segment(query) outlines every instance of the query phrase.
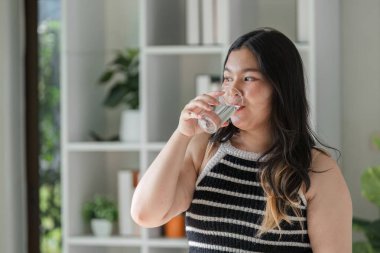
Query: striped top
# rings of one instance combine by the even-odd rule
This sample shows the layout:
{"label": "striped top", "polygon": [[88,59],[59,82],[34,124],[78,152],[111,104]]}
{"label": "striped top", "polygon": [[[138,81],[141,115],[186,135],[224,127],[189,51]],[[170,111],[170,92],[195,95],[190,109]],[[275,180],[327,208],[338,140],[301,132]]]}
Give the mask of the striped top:
{"label": "striped top", "polygon": [[[306,210],[306,199],[300,190],[299,195],[299,207],[303,216],[299,218],[289,209],[290,220],[294,223],[289,225],[286,221],[280,222],[281,230],[273,229],[259,237],[255,237],[259,227],[264,213],[266,198],[257,175],[259,166],[257,160],[260,154],[239,150],[228,141],[221,144],[215,155],[211,158],[199,176],[197,180],[192,202],[186,213],[186,232],[189,244],[189,253],[220,253],[231,252],[248,253],[265,252],[288,253],[312,252],[307,231]],[[303,224],[304,230],[300,224],[300,220]]]}

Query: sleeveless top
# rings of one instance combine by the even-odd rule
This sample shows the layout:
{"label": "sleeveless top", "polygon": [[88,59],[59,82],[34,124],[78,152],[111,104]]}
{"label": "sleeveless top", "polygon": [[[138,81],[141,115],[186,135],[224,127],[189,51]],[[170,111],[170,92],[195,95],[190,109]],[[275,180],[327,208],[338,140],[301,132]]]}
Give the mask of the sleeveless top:
{"label": "sleeveless top", "polygon": [[[283,220],[280,224],[281,230],[276,229],[270,230],[259,237],[256,236],[264,214],[266,198],[258,177],[259,165],[258,159],[261,155],[251,152],[239,150],[228,141],[221,144],[214,156],[210,159],[197,180],[192,202],[186,213],[186,231],[190,253],[220,253],[230,252],[249,253],[264,252],[289,253],[312,252],[307,231],[307,222],[306,218],[307,204],[305,196],[299,191],[299,202],[298,207],[302,216],[298,217],[289,209],[289,217],[292,225]],[[300,222],[304,224],[302,228]]]}

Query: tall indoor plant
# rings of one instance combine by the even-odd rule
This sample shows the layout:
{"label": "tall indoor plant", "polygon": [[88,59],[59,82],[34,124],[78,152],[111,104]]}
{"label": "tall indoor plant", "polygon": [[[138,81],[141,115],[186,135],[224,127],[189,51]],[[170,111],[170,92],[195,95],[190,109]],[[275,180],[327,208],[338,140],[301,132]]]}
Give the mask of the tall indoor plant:
{"label": "tall indoor plant", "polygon": [[109,90],[104,101],[104,105],[111,108],[114,108],[121,105],[126,109],[122,112],[120,128],[119,132],[121,141],[138,141],[140,125],[139,96],[139,49],[131,48],[124,51],[118,51],[116,54],[114,59],[107,65],[106,69],[98,81],[101,83],[110,86]]}
{"label": "tall indoor plant", "polygon": [[[367,241],[354,242],[353,247],[353,253],[380,253],[380,218],[373,221],[369,221],[358,217],[353,217],[353,229],[364,233],[367,239]],[[374,166],[366,169],[363,173],[361,177],[361,187],[362,195],[380,208],[380,166]],[[380,150],[380,138],[374,139],[374,143]]]}

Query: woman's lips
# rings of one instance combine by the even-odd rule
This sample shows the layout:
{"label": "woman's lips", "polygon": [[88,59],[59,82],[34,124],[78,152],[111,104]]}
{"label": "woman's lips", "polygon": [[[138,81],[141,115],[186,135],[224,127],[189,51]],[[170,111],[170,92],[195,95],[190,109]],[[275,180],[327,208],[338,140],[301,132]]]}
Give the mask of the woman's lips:
{"label": "woman's lips", "polygon": [[238,108],[237,112],[238,112],[245,108],[245,106],[242,106]]}

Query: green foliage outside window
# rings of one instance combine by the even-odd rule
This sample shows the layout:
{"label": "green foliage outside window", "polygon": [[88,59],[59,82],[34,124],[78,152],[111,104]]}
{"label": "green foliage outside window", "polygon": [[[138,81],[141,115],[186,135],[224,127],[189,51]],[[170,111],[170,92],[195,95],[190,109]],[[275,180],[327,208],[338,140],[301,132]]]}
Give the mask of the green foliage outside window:
{"label": "green foliage outside window", "polygon": [[40,247],[42,253],[60,253],[62,248],[61,217],[61,196],[60,173],[60,111],[59,104],[60,100],[59,77],[59,42],[60,26],[59,21],[45,21],[40,24],[38,28],[39,38],[39,108],[40,162],[40,188],[39,192],[40,200]]}

